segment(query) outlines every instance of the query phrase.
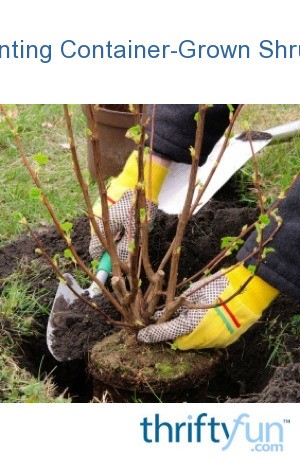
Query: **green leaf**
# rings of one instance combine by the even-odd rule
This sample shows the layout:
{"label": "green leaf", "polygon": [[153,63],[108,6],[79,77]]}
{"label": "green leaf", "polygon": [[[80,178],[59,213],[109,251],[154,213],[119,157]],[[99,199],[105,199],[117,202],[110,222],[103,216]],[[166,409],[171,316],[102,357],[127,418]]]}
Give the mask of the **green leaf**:
{"label": "green leaf", "polygon": [[195,149],[193,148],[195,147],[190,146],[189,150],[190,152],[191,157],[194,158],[196,153]]}
{"label": "green leaf", "polygon": [[255,223],[255,227],[257,234],[256,240],[259,244],[261,242],[261,238],[262,230],[263,227],[260,222],[256,222],[258,223]]}
{"label": "green leaf", "polygon": [[141,134],[141,127],[138,123],[137,125],[133,126],[127,130],[126,134],[125,135],[126,138],[131,139],[137,144],[141,143],[140,142]]}
{"label": "green leaf", "polygon": [[235,237],[230,236],[226,236],[221,238],[221,249],[224,249],[228,247],[231,247],[231,251],[236,250],[238,250],[240,246],[244,243],[244,240],[240,238],[238,239]]}
{"label": "green leaf", "polygon": [[69,222],[66,222],[60,225],[63,231],[67,234],[69,234],[71,231],[73,227],[73,224]]}
{"label": "green leaf", "polygon": [[71,260],[75,263],[76,263],[76,260],[74,256],[73,255],[72,251],[68,248],[64,250],[64,257]]}
{"label": "green leaf", "polygon": [[247,268],[249,272],[253,275],[255,274],[256,269],[256,265],[249,265]]}
{"label": "green leaf", "polygon": [[261,224],[263,228],[267,226],[270,222],[270,218],[265,214],[261,214],[259,217],[259,221]]}
{"label": "green leaf", "polygon": [[95,259],[94,258],[91,262],[91,265],[93,273],[96,274],[99,264],[99,260]]}
{"label": "green leaf", "polygon": [[271,247],[265,247],[263,250],[262,255],[262,259],[265,259],[267,255],[267,254],[272,253],[276,252],[275,251],[275,249]]}
{"label": "green leaf", "polygon": [[174,342],[170,344],[171,351],[172,350],[176,350],[175,351],[179,348],[177,343],[174,341]]}
{"label": "green leaf", "polygon": [[38,153],[33,156],[34,160],[39,166],[43,166],[47,164],[49,162],[49,158],[48,156],[41,153]]}
{"label": "green leaf", "polygon": [[135,247],[135,242],[133,241],[131,241],[128,246],[129,248],[129,253],[133,253],[135,249],[136,245]]}
{"label": "green leaf", "polygon": [[56,266],[58,266],[58,264],[60,256],[57,252],[52,258],[53,264]]}
{"label": "green leaf", "polygon": [[276,252],[274,248],[272,247],[265,247],[264,250],[264,254],[267,255],[267,254]]}
{"label": "green leaf", "polygon": [[141,208],[139,212],[140,212],[140,222],[143,223],[144,223],[147,215],[146,209],[145,208]]}

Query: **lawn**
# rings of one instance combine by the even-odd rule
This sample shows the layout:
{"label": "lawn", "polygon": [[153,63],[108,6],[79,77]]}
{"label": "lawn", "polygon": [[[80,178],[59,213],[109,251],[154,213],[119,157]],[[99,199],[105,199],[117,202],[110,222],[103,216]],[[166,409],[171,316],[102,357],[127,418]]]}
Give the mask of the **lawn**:
{"label": "lawn", "polygon": [[[39,177],[46,193],[54,207],[60,221],[66,221],[81,215],[83,211],[82,195],[73,171],[66,129],[63,116],[63,109],[61,105],[30,105],[26,106],[10,106],[10,112],[15,122],[27,155],[31,161],[33,166],[37,166],[34,161],[34,155],[43,154],[49,158],[47,165],[40,169]],[[22,230],[22,226],[19,222],[19,215],[26,216],[34,227],[51,223],[48,213],[42,205],[38,206],[34,191],[32,179],[23,165],[5,120],[0,118],[0,153],[1,214],[2,218],[0,225],[1,244],[19,234]],[[85,117],[82,112],[80,106],[70,106],[75,132],[78,136],[76,140],[79,157],[83,170],[87,170],[86,161],[86,140]]]}

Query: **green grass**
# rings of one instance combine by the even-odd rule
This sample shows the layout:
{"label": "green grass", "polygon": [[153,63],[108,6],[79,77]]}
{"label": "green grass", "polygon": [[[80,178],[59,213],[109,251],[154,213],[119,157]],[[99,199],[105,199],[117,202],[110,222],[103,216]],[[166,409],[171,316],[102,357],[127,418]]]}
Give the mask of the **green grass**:
{"label": "green grass", "polygon": [[[286,190],[290,185],[295,175],[299,173],[300,169],[300,136],[289,141],[275,144],[267,147],[257,156],[260,178],[260,182],[263,195],[267,198],[266,206],[270,205],[278,196],[282,190]],[[235,133],[239,133],[243,131],[244,122],[246,121],[250,129],[263,131],[278,125],[284,124],[300,118],[300,105],[246,105],[239,116],[235,129]],[[253,205],[257,205],[257,194],[252,188],[253,183],[252,179],[254,171],[253,163],[251,159],[241,170],[236,176],[242,200]]]}
{"label": "green grass", "polygon": [[[69,401],[56,393],[51,377],[40,377],[36,378],[18,366],[19,340],[25,336],[34,337],[38,329],[35,319],[48,314],[50,308],[43,305],[43,290],[33,291],[32,286],[38,270],[32,267],[21,267],[2,282],[3,288],[0,294],[0,350],[1,354],[0,373],[0,402],[56,402]],[[51,202],[59,220],[63,222],[84,215],[84,206],[81,190],[77,184],[72,167],[71,154],[67,148],[68,138],[63,117],[62,105],[34,105],[12,106],[8,108],[17,127],[26,153],[35,169],[34,155],[41,152],[49,157],[49,163],[40,169],[39,177],[46,193]],[[20,216],[26,217],[33,228],[53,224],[43,204],[32,195],[33,182],[23,164],[5,120],[0,116],[0,209],[1,213],[0,228],[0,247],[17,238],[20,233],[24,232],[24,228],[20,221]],[[70,106],[79,158],[83,170],[87,170],[85,118],[79,106]],[[96,187],[91,186],[95,193]]]}
{"label": "green grass", "polygon": [[[57,394],[50,377],[41,377],[35,378],[18,366],[18,338],[25,335],[30,336],[35,335],[35,319],[47,313],[47,308],[43,304],[40,297],[44,294],[33,292],[31,286],[32,282],[23,271],[17,271],[6,280],[0,296],[0,402],[60,402],[65,399]],[[73,170],[70,152],[66,146],[68,139],[61,105],[10,105],[9,109],[16,124],[26,153],[34,167],[34,154],[42,153],[48,156],[49,161],[40,171],[39,177],[61,223],[83,215],[85,207]],[[21,216],[25,216],[33,227],[52,224],[48,214],[42,203],[32,195],[33,182],[23,164],[5,120],[0,116],[0,243],[0,247],[17,238],[24,229],[19,220]],[[300,169],[300,140],[296,139],[290,142],[266,148],[259,159],[262,188],[270,203],[280,191],[289,185],[293,177]],[[242,132],[245,119],[251,129],[263,130],[296,119],[300,119],[300,105],[246,105],[240,115],[235,129],[235,133]],[[79,105],[71,105],[76,143],[82,169],[87,171],[86,121]],[[241,198],[255,205],[257,201],[256,194],[251,192],[252,163],[248,162],[238,176]],[[97,193],[96,185],[91,182],[91,198],[93,203]],[[32,271],[30,278],[35,278]]]}
{"label": "green grass", "polygon": [[5,352],[1,351],[0,364],[0,402],[5,403],[67,403],[72,401],[63,395],[59,395],[53,382],[51,377],[41,378],[39,377],[35,378],[27,371],[19,367],[10,351],[6,349]]}
{"label": "green grass", "polygon": [[3,280],[3,288],[0,295],[1,315],[1,319],[5,320],[7,328],[14,338],[22,336],[30,336],[35,334],[35,321],[37,317],[49,314],[49,310],[43,304],[43,299],[46,294],[45,289],[39,287],[39,290],[33,289],[35,281],[40,278],[41,272],[39,265],[38,266],[33,261],[30,265],[26,264],[20,264],[19,268],[13,273]]}
{"label": "green grass", "polygon": [[[41,153],[48,156],[50,162],[40,169],[39,177],[45,191],[55,210],[60,221],[66,221],[82,215],[84,211],[84,205],[81,191],[75,177],[72,166],[71,154],[68,148],[68,139],[61,105],[30,105],[26,106],[9,107],[19,133],[27,155],[31,161],[31,165],[35,168],[34,155]],[[23,164],[5,120],[0,118],[0,179],[1,197],[0,246],[18,235],[24,229],[19,222],[19,215],[25,216],[33,227],[51,224],[51,218],[43,205],[32,194],[34,184]],[[87,172],[85,118],[79,106],[71,106],[73,118],[73,127],[76,137],[76,143],[82,169]]]}
{"label": "green grass", "polygon": [[0,402],[21,402],[25,403],[44,402],[70,402],[69,398],[58,394],[52,380],[51,376],[35,377],[18,365],[18,359],[22,354],[22,343],[26,337],[33,338],[40,335],[38,320],[42,315],[49,315],[49,309],[43,305],[43,298],[46,294],[45,289],[33,289],[34,283],[40,276],[40,268],[34,262],[30,266],[22,262],[18,269],[3,281],[4,286],[0,294],[0,350],[1,354],[0,361]]}
{"label": "green grass", "polygon": [[268,323],[264,338],[268,346],[269,352],[270,350],[270,355],[267,362],[267,366],[272,365],[283,365],[290,361],[291,361],[291,353],[287,349],[285,345],[285,337],[288,333],[296,336],[300,336],[300,315],[296,314],[290,319],[284,321],[279,319],[279,317],[272,320]]}

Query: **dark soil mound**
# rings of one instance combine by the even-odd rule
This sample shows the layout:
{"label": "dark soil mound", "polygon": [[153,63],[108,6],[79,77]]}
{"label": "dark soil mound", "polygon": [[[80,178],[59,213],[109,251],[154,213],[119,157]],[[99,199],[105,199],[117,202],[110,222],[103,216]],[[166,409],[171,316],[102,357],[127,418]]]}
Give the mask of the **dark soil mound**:
{"label": "dark soil mound", "polygon": [[[262,320],[250,329],[239,341],[228,348],[221,363],[210,382],[206,397],[206,401],[221,401],[243,399],[247,396],[255,396],[255,401],[269,402],[289,400],[299,402],[299,396],[299,335],[291,330],[282,328],[299,312],[299,302],[280,295],[265,314]],[[257,214],[256,210],[241,205],[234,200],[235,195],[231,187],[227,186],[208,204],[193,217],[188,226],[182,248],[179,276],[180,280],[188,277],[196,272],[220,252],[220,237],[238,235],[242,227],[253,222]],[[59,363],[53,359],[46,346],[46,330],[47,318],[37,320],[40,324],[40,337],[22,345],[22,353],[27,355],[22,364],[39,374],[40,364],[46,373],[53,371],[59,385],[63,389],[68,386],[71,394],[78,394],[76,400],[80,402],[91,398],[91,383],[86,367],[86,357],[80,362],[73,361]],[[58,284],[56,277],[40,255],[35,252],[36,245],[30,237],[23,235],[19,239],[0,249],[0,291],[5,282],[4,278],[15,270],[21,263],[25,269],[27,264],[35,261],[39,268],[39,277],[32,283],[35,290],[48,289],[40,302],[51,309]],[[74,329],[72,340],[72,348],[82,348],[83,344],[78,333],[76,320],[82,322],[82,315],[86,321],[85,328],[91,328],[89,342],[84,348],[89,348],[102,336],[98,333],[103,330],[103,319],[89,309],[78,304],[72,311],[72,316],[64,315],[63,329]],[[175,233],[177,218],[159,212],[150,239],[150,257],[155,268],[165,253]],[[87,262],[90,258],[88,253],[89,237],[89,225],[87,219],[83,217],[74,221],[72,240],[80,256]],[[51,255],[63,252],[65,245],[53,227],[36,230],[40,240]],[[281,342],[280,346],[284,351],[284,363],[287,367],[276,368],[279,360],[277,355],[268,367],[267,365],[271,353],[270,338],[275,344],[272,349],[278,348],[276,341],[277,336]],[[273,382],[278,390],[280,381],[287,385],[286,377],[291,377],[288,382],[292,391],[285,395],[269,390]],[[59,353],[69,355],[70,343]],[[235,259],[231,255],[223,264],[230,265]],[[168,401],[181,400],[180,395],[175,398],[168,397]],[[89,388],[87,399],[83,389]],[[72,388],[71,383],[74,379],[78,383]],[[58,321],[57,328],[62,327]]]}
{"label": "dark soil mound", "polygon": [[277,367],[267,386],[262,391],[260,394],[255,394],[233,399],[228,399],[227,402],[234,403],[254,403],[258,402],[263,403],[300,403],[300,363],[290,363],[285,366]]}
{"label": "dark soil mound", "polygon": [[[89,306],[79,299],[75,300],[70,306],[66,301],[64,297],[61,296],[57,298],[50,317],[51,333],[48,340],[49,341],[52,354],[60,361],[65,361],[84,357],[96,342],[112,331],[113,326],[106,321],[103,315],[100,314],[98,310]],[[118,320],[120,317],[107,298],[102,294],[93,298],[93,302],[106,314],[113,320]]]}
{"label": "dark soil mound", "polygon": [[[298,317],[300,309],[300,302],[282,295],[276,299],[258,322],[237,342],[229,347],[227,351],[228,355],[219,371],[212,386],[211,394],[216,394],[224,380],[228,380],[233,385],[228,387],[228,396],[225,402],[299,402],[299,375],[295,374],[293,384],[290,380],[291,374],[299,368],[300,360],[299,337],[299,322],[297,322],[297,329],[293,329],[292,320]],[[281,376],[283,380],[280,393],[278,393],[278,384]],[[295,390],[285,394],[284,389],[295,386]],[[288,376],[290,383],[286,384]]]}
{"label": "dark soil mound", "polygon": [[[36,253],[35,250],[37,246],[31,237],[26,235],[21,235],[19,239],[10,243],[4,247],[0,248],[0,285],[2,279],[9,275],[19,267],[21,261],[25,266],[26,262],[41,261],[41,256]],[[89,260],[88,246],[89,238],[89,226],[85,218],[81,218],[74,221],[74,228],[72,232],[72,238],[79,256],[85,261]],[[35,233],[51,256],[53,257],[56,253],[61,254],[66,247],[66,246],[54,227],[43,227],[35,229]],[[57,279],[54,276],[53,280],[57,286]]]}

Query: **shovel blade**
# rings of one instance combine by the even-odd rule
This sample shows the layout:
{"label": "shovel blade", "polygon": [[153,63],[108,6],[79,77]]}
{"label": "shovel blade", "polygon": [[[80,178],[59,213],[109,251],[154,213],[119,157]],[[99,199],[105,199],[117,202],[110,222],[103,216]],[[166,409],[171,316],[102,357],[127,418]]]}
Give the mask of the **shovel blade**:
{"label": "shovel blade", "polygon": [[[60,282],[57,290],[55,298],[53,304],[53,308],[58,298],[62,296],[65,300],[66,304],[70,306],[78,297],[72,291],[64,282]],[[69,273],[64,273],[64,277],[72,287],[78,294],[82,294],[83,290],[79,285],[73,276]]]}
{"label": "shovel blade", "polygon": [[[58,352],[57,348],[53,346],[57,344],[57,338],[55,335],[55,331],[56,327],[55,318],[57,316],[61,313],[68,311],[71,307],[75,300],[79,299],[72,291],[64,282],[60,282],[57,290],[48,321],[46,336],[47,344],[49,350],[53,357],[59,362],[72,360],[77,359],[77,355],[73,355],[69,352],[67,358]],[[69,273],[65,273],[64,277],[76,292],[80,294],[84,291],[79,285],[73,276]],[[62,338],[62,342],[64,341]]]}
{"label": "shovel blade", "polygon": [[[194,211],[194,214],[209,201],[214,195],[252,156],[252,152],[250,144],[246,142],[234,139],[225,151],[223,156],[217,167],[215,172],[208,185],[204,193],[198,206]],[[159,209],[168,214],[178,214],[182,212],[184,205],[188,189],[191,166],[186,164],[177,163],[173,163],[159,195]],[[197,180],[203,185],[209,177],[220,152],[221,147],[224,141],[223,137],[216,145],[211,153],[208,157],[206,163],[198,168]],[[270,143],[270,139],[253,141],[252,145],[254,153],[258,153],[260,151]],[[198,188],[196,188],[193,201],[197,198]]]}
{"label": "shovel blade", "polygon": [[[300,134],[300,119],[295,121],[269,129],[263,132],[255,132],[256,135],[263,135],[252,139],[252,149],[249,142],[243,139],[241,135],[235,137],[231,139],[228,146],[225,151],[207,188],[194,212],[195,213],[208,202],[221,187],[251,158],[253,154],[258,154],[265,147],[276,142],[280,142],[288,140]],[[179,214],[183,209],[188,188],[189,178],[191,169],[189,165],[178,163],[173,163],[159,195],[159,208],[167,214]],[[198,168],[198,173],[197,178],[201,184],[205,184],[211,173],[225,139],[223,136],[217,143],[204,164]],[[198,191],[195,191],[194,200],[196,199]]]}

